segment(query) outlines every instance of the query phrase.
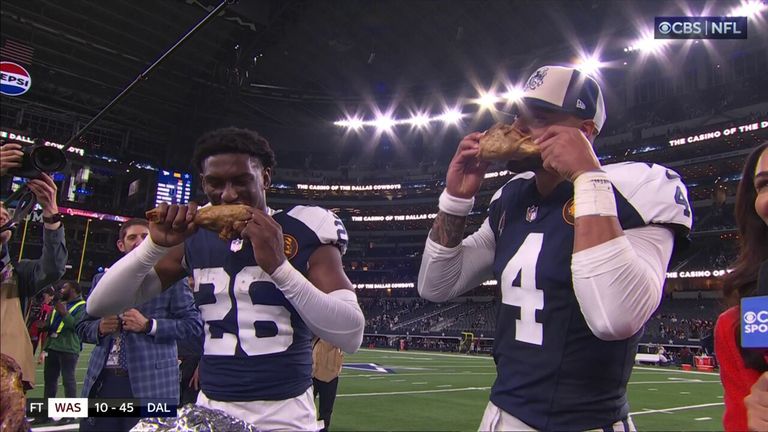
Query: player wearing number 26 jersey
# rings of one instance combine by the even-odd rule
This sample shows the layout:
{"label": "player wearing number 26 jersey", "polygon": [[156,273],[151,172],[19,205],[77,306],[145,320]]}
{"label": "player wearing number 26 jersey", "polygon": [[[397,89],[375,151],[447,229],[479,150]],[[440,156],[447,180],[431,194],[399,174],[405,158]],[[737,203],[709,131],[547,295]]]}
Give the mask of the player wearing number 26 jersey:
{"label": "player wearing number 26 jersey", "polygon": [[686,238],[693,219],[685,187],[677,173],[657,164],[625,163],[601,166],[590,145],[605,122],[604,105],[598,83],[574,68],[547,65],[537,70],[528,81],[513,126],[533,138],[540,154],[508,162],[509,169],[519,173],[493,195],[488,208],[488,216],[477,232],[463,239],[467,219],[489,163],[479,158],[482,133],[469,134],[462,140],[447,172],[446,189],[440,197],[439,210],[426,244],[417,284],[421,296],[433,301],[445,301],[465,293],[492,277],[499,282],[500,294],[493,354],[498,371],[479,430],[523,430],[568,431],[601,430],[632,432],[626,389],[643,326],[660,302],[666,270],[676,241]]}
{"label": "player wearing number 26 jersey", "polygon": [[317,207],[293,206],[274,212],[266,204],[266,192],[271,183],[274,154],[268,142],[252,130],[225,128],[211,132],[198,139],[192,161],[199,171],[203,189],[211,205],[238,205],[247,207],[246,212],[238,211],[240,220],[222,220],[230,225],[223,232],[236,232],[235,238],[224,240],[216,233],[195,226],[196,205],[161,205],[153,211],[149,238],[113,266],[89,298],[88,313],[97,316],[114,314],[156,295],[176,281],[191,274],[195,278],[194,295],[204,323],[205,338],[199,372],[201,388],[196,404],[220,410],[253,424],[260,430],[319,430],[311,387],[312,335],[317,336],[350,353],[355,352],[361,345],[364,319],[351,283],[343,271],[341,259],[348,240],[343,224],[332,212]]}
{"label": "player wearing number 26 jersey", "polygon": [[[201,390],[209,399],[222,401],[275,400],[291,399],[302,394],[312,385],[311,331],[291,304],[264,271],[256,264],[250,243],[237,240],[232,242],[221,240],[215,232],[199,230],[185,242],[186,265],[194,277],[194,295],[204,322],[204,350],[199,369]],[[319,207],[297,206],[272,213],[273,219],[281,225],[285,239],[285,254],[292,266],[306,274],[309,257],[321,245],[334,245],[343,253],[346,248],[346,235],[340,220],[332,213]]]}

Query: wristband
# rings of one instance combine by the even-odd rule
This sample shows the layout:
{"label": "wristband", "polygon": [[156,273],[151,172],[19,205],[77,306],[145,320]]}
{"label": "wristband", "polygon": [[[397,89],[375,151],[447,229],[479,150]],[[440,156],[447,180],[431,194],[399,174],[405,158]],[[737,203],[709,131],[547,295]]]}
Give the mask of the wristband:
{"label": "wristband", "polygon": [[456,216],[465,217],[469,215],[474,205],[475,200],[474,197],[467,199],[455,197],[451,195],[445,189],[439,197],[439,210],[447,214]]}
{"label": "wristband", "polygon": [[591,215],[602,216],[610,216],[617,217],[617,210],[613,187],[607,175],[604,171],[589,171],[583,173],[576,178],[574,182],[574,218]]}

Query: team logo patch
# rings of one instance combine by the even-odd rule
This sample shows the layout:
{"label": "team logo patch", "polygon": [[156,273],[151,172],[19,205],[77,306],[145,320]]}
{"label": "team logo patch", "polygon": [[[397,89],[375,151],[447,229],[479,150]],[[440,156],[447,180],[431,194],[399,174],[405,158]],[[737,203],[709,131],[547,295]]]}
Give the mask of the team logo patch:
{"label": "team logo patch", "polygon": [[534,90],[542,85],[545,77],[547,75],[548,69],[546,66],[537,70],[529,79],[525,87],[530,90]]}
{"label": "team logo patch", "polygon": [[526,214],[526,221],[528,222],[532,222],[537,219],[538,207],[534,205],[527,207]]}
{"label": "team logo patch", "polygon": [[3,61],[4,62],[0,62],[0,94],[11,96],[18,96],[27,92],[31,86],[31,77],[28,71],[23,67],[16,63]]}
{"label": "team logo patch", "polygon": [[293,258],[297,255],[298,251],[298,242],[296,238],[289,234],[284,234],[284,251],[285,255],[289,260]]}
{"label": "team logo patch", "polygon": [[563,218],[565,222],[573,226],[575,222],[575,207],[573,197],[566,202],[563,208],[563,213],[562,211]]}

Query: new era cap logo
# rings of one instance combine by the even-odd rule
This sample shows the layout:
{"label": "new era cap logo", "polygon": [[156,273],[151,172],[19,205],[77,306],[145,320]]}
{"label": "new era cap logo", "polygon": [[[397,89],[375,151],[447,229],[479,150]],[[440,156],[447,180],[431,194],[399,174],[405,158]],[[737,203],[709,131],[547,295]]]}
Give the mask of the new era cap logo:
{"label": "new era cap logo", "polygon": [[586,105],[584,103],[581,99],[577,99],[576,106],[579,109],[585,110],[586,109]]}

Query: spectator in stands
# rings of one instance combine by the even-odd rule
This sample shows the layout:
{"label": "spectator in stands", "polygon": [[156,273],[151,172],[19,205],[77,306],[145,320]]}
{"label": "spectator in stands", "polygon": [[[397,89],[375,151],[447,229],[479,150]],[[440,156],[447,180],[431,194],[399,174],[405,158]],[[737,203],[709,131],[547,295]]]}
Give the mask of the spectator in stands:
{"label": "spectator in stands", "polygon": [[[176,342],[181,339],[199,340],[202,332],[202,323],[199,310],[195,307],[193,295],[185,279],[181,279],[162,294],[117,316],[98,318],[86,315],[76,327],[84,342],[96,345],[91,355],[81,397],[88,398],[152,399],[172,404],[179,402],[180,380]],[[129,219],[121,226],[116,247],[125,255],[135,249],[149,236],[149,222],[145,219]],[[96,417],[84,418],[80,424],[80,431],[128,431],[139,421],[138,417]],[[98,273],[92,285],[96,288],[105,273]]]}
{"label": "spectator in stands", "polygon": [[768,370],[767,357],[768,353],[764,350],[747,350],[740,348],[740,310],[739,303],[741,298],[755,295],[757,291],[758,273],[761,264],[768,260],[768,168],[768,144],[764,143],[756,148],[748,157],[744,167],[736,198],[736,220],[741,242],[739,255],[733,266],[733,270],[724,281],[724,296],[731,308],[721,314],[717,321],[715,333],[715,349],[720,367],[720,375],[725,391],[725,408],[723,423],[725,430],[746,430],[748,426],[744,399],[761,374]]}
{"label": "spectator in stands", "polygon": [[463,240],[467,217],[472,209],[489,163],[479,159],[482,133],[468,134],[460,143],[446,174],[446,188],[439,200],[439,212],[427,239],[417,286],[422,297],[442,302],[463,294],[493,276],[500,281],[502,299],[498,313],[494,355],[498,372],[480,430],[586,430],[590,429],[633,430],[625,391],[643,326],[659,304],[665,274],[677,235],[689,232],[693,216],[679,174],[656,164],[632,163],[601,166],[591,145],[605,121],[603,100],[598,82],[573,68],[550,66],[539,68],[527,82],[514,126],[533,139],[541,154],[515,162],[508,168],[519,173],[495,194],[481,229]]}
{"label": "spectator in stands", "polygon": [[[12,219],[4,204],[0,202],[0,225],[4,230],[0,232],[0,351],[16,361],[22,370],[22,379],[25,389],[33,388],[35,381],[35,361],[31,342],[27,334],[26,325],[22,312],[25,308],[27,300],[37,294],[40,290],[61,278],[66,271],[67,252],[64,233],[56,200],[57,188],[51,177],[42,173],[39,178],[28,180],[27,185],[34,194],[43,211],[43,243],[41,258],[17,260],[10,256],[8,245],[13,233],[12,227],[8,226]],[[20,144],[8,143],[0,146],[0,176],[5,176],[8,169],[20,167],[22,153]]]}
{"label": "spectator in stands", "polygon": [[[29,320],[28,330],[33,347],[33,354],[40,345],[42,355],[42,349],[45,339],[45,333],[41,330],[45,326],[48,319],[53,311],[52,301],[54,297],[53,289],[50,288],[40,293],[39,298],[30,309],[28,314]],[[41,356],[38,363],[43,361]]]}

